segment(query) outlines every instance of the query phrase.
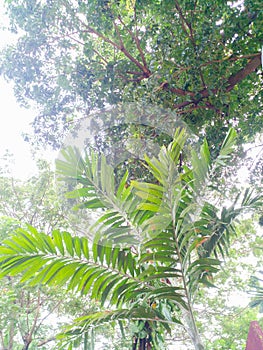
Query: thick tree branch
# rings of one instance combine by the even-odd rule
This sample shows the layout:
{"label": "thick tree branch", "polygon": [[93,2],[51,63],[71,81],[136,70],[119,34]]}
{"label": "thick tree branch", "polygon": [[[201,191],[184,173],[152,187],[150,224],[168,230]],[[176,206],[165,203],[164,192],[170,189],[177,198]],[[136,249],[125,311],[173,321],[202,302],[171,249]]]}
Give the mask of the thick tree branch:
{"label": "thick tree branch", "polygon": [[[244,79],[250,74],[259,66],[260,66],[261,62],[260,54],[251,59],[248,63],[246,63],[248,64],[236,73],[229,77],[226,84],[226,92],[228,92],[232,90],[238,83]],[[208,97],[209,93],[208,89],[205,89],[199,92],[202,96],[202,98]],[[215,95],[218,91],[218,89],[213,89],[212,91]]]}
{"label": "thick tree branch", "polygon": [[138,75],[140,75],[141,77],[142,73],[141,72],[135,71],[126,71],[127,74]]}
{"label": "thick tree branch", "polygon": [[169,90],[179,96],[195,96],[195,93],[190,91],[185,90],[178,88],[171,87],[170,89],[169,87]]}
{"label": "thick tree branch", "polygon": [[215,107],[211,105],[210,106],[208,105],[196,105],[192,107],[185,110],[178,111],[177,114],[184,114],[189,113],[195,110],[200,109],[213,109],[214,111]]}
{"label": "thick tree branch", "polygon": [[184,90],[180,88],[170,87],[168,82],[165,81],[155,90],[156,92],[162,90],[168,90],[173,93],[174,93],[179,96],[195,96],[195,93],[190,91]]}
{"label": "thick tree branch", "polygon": [[226,90],[227,91],[231,91],[238,83],[244,79],[250,74],[256,70],[261,64],[261,58],[259,53],[258,56],[256,56],[248,62],[248,64],[242,69],[228,79],[228,86]]}
{"label": "thick tree branch", "polygon": [[[258,53],[256,53],[252,54],[239,56],[231,56],[231,57],[214,60],[209,61],[201,64],[197,67],[200,68],[215,64],[224,62],[225,61],[233,61],[233,62],[244,59],[249,59],[259,55]],[[185,67],[180,67],[173,75],[175,78],[179,76],[184,72],[185,72],[193,68],[192,66],[187,66]]]}
{"label": "thick tree branch", "polygon": [[[230,92],[237,84],[243,80],[250,74],[256,70],[261,64],[261,57],[260,53],[255,56],[247,63],[245,67],[244,67],[236,73],[230,76],[227,81],[226,84],[225,92]],[[194,98],[190,101],[185,101],[174,106],[175,109],[180,109],[192,104],[197,105],[201,101],[206,98],[211,94],[211,92],[215,95],[217,92],[218,94],[219,89],[214,89],[210,91],[208,89],[204,89],[198,92],[198,94],[202,96],[198,99],[194,99]]]}
{"label": "thick tree branch", "polygon": [[176,109],[181,109],[192,104],[196,104],[196,101],[192,100],[193,101],[186,101],[176,104],[173,106],[175,110]]}

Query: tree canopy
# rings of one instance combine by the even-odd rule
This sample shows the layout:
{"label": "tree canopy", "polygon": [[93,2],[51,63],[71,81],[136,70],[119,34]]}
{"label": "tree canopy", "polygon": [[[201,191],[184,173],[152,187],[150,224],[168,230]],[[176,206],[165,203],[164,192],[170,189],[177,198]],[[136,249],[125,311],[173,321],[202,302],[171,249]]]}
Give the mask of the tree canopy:
{"label": "tree canopy", "polygon": [[19,39],[17,43],[8,47],[2,54],[1,63],[1,74],[13,82],[16,95],[19,101],[25,105],[35,102],[39,108],[34,124],[38,142],[59,147],[61,132],[71,126],[71,122],[79,117],[87,116],[90,111],[108,105],[135,101],[153,103],[173,110],[199,135],[207,134],[208,139],[217,147],[223,139],[225,131],[229,126],[234,125],[241,131],[241,139],[249,138],[262,129],[262,100],[260,94],[262,81],[260,52],[262,44],[262,23],[263,17],[260,0],[245,0],[241,3],[217,0],[212,3],[205,0],[148,0],[109,0],[73,1],[69,0],[41,1],[16,0],[18,1],[6,1],[11,30],[19,34]]}

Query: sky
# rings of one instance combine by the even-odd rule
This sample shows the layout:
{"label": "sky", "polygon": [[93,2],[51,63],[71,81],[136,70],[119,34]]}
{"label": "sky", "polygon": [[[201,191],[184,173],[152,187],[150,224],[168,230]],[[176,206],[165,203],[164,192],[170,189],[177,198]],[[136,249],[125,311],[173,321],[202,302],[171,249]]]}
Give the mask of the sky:
{"label": "sky", "polygon": [[[30,124],[33,120],[35,113],[32,109],[27,109],[20,107],[16,101],[11,83],[7,83],[0,75],[0,103],[1,107],[0,118],[0,167],[1,165],[1,159],[7,150],[14,155],[15,163],[12,169],[12,175],[19,178],[26,178],[34,173],[36,169],[30,150],[30,145],[23,140],[22,133],[30,131]],[[7,17],[4,13],[3,5],[0,1],[0,51],[7,45],[15,41],[15,36],[2,28],[7,26],[8,21]]]}
{"label": "sky", "polygon": [[23,140],[22,133],[25,132],[30,131],[30,123],[33,119],[34,114],[32,110],[27,110],[19,107],[15,99],[11,85],[6,83],[3,78],[0,78],[0,99],[1,109],[0,120],[1,124],[0,133],[0,157],[1,159],[7,150],[14,155],[15,164],[12,168],[12,175],[21,178],[26,178],[35,172],[35,168],[31,153],[29,144]]}

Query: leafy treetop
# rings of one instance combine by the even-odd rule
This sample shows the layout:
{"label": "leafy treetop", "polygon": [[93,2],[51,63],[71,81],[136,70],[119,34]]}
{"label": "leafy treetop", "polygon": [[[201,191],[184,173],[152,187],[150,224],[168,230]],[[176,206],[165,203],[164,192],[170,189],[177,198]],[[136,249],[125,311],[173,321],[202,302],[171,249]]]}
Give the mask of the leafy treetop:
{"label": "leafy treetop", "polygon": [[21,34],[17,44],[9,47],[3,52],[1,62],[1,73],[8,79],[14,81],[15,92],[19,101],[26,105],[32,101],[36,102],[40,108],[40,114],[35,118],[34,127],[40,143],[49,143],[57,147],[60,143],[60,136],[78,116],[86,116],[89,111],[110,104],[134,101],[153,103],[175,110],[192,129],[196,133],[205,132],[209,140],[217,146],[222,142],[224,132],[229,125],[236,125],[243,132],[242,137],[250,137],[262,129],[262,101],[260,95],[262,77],[260,73],[260,52],[262,44],[262,19],[261,0],[246,0],[239,5],[235,2],[216,0],[212,3],[205,0],[194,1],[184,0],[97,0],[87,1],[55,0],[41,1],[16,0],[6,2],[11,31]]}

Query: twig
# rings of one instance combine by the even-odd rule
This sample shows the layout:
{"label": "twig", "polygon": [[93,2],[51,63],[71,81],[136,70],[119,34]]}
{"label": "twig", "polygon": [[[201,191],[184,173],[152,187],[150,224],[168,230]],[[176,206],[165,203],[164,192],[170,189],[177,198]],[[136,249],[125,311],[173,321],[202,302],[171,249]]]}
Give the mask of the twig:
{"label": "twig", "polygon": [[47,319],[62,302],[62,300],[59,300],[55,305],[49,312],[49,313],[40,320],[37,327],[36,328],[36,333],[40,327],[43,323],[45,319]]}
{"label": "twig", "polygon": [[138,50],[144,66],[146,69],[146,73],[150,73],[149,68],[148,70],[147,64],[144,53],[143,52],[141,47],[140,42],[138,35],[138,31],[136,28],[136,35],[127,27],[119,15],[118,18],[121,23],[128,32],[132,38],[135,42],[136,46]]}
{"label": "twig", "polygon": [[52,338],[49,338],[38,343],[37,346],[39,346],[39,347],[44,345],[48,343],[49,342],[54,341],[57,339],[54,337],[50,337]]}

